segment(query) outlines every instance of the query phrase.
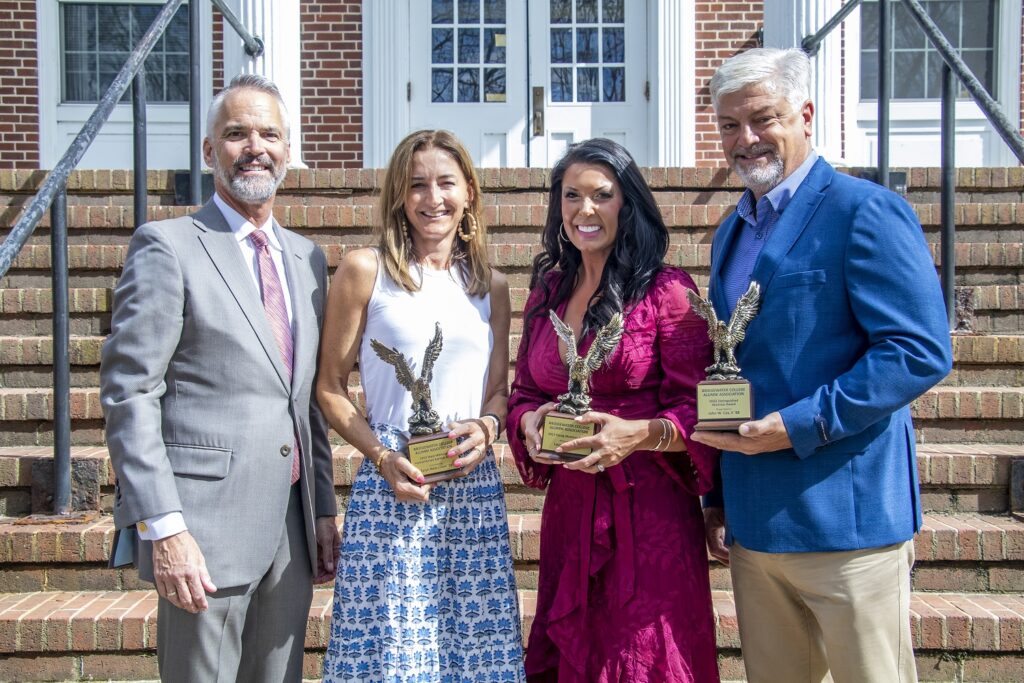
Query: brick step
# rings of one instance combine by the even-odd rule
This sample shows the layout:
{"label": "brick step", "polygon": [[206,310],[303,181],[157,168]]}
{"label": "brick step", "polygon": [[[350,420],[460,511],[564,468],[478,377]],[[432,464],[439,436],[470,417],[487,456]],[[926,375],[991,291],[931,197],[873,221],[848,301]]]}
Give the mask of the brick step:
{"label": "brick step", "polygon": [[[157,600],[154,591],[77,591],[41,593],[13,593],[0,596],[0,651],[8,656],[0,662],[0,680],[80,680],[86,678],[155,678],[157,674],[155,657]],[[1007,680],[982,677],[994,666],[1008,670],[1024,662],[1024,596],[1017,594],[930,593],[911,596],[911,630],[919,667],[925,674],[932,663],[949,657],[961,666],[978,668],[967,672],[966,680]],[[317,677],[321,654],[329,640],[332,589],[319,587],[315,592],[307,621],[305,676]],[[712,592],[719,651],[734,655],[740,645],[733,596],[727,591]],[[519,599],[524,641],[528,638],[536,603],[536,592],[521,589]],[[723,663],[723,676],[728,679],[740,678],[742,673]]]}
{"label": "brick step", "polygon": [[[920,444],[917,448],[918,476],[921,483],[924,509],[941,513],[1003,512],[1007,511],[1012,460],[1024,457],[1024,445],[1004,445]],[[10,516],[28,514],[30,510],[30,493],[33,483],[33,467],[44,464],[52,458],[52,449],[45,446],[0,447],[0,500],[7,510],[0,513]],[[95,503],[91,507],[110,513],[115,475],[110,464],[107,449],[101,446],[80,446],[72,449],[72,460],[83,495]],[[545,492],[527,488],[522,483],[507,445],[498,442],[495,446],[495,457],[504,485],[507,505],[511,513],[540,511]],[[333,449],[334,482],[342,510],[347,500],[348,492],[364,457],[349,445],[336,445]]]}
{"label": "brick step", "polygon": [[[337,196],[294,196],[281,193],[275,202],[274,213],[281,224],[292,229],[318,231],[369,232],[374,224],[377,208],[376,198],[363,193]],[[654,195],[668,228],[715,227],[733,210],[740,193],[734,190],[717,187],[708,192],[695,192],[655,190]],[[958,236],[958,241],[989,241],[976,239],[965,239],[974,229],[1010,231],[1003,242],[1020,241],[1011,235],[1020,233],[1024,218],[1024,202],[1019,191],[1012,198],[1002,194],[995,197],[966,197],[955,205],[954,218],[957,229],[964,228],[966,233]],[[544,225],[549,193],[520,189],[510,193],[484,193],[484,218],[487,225],[496,228],[537,228]],[[136,225],[131,198],[77,198],[69,196],[68,227],[72,232],[91,229],[132,231]],[[910,197],[910,204],[927,232],[936,234],[942,218],[937,196]],[[194,207],[150,203],[146,220],[160,220],[183,216],[193,212]],[[0,229],[6,230],[14,226],[25,200],[7,201],[0,194],[0,205],[7,204],[0,220]],[[49,225],[48,215],[42,218],[38,227],[46,229]]]}
{"label": "brick step", "polygon": [[[1020,373],[1024,368],[1024,335],[991,335],[963,336],[957,335],[952,338],[954,357],[954,369],[942,383],[953,386],[1012,386],[1024,384]],[[8,378],[17,373],[46,378],[52,371],[52,336],[0,336],[0,387],[34,386],[41,387],[49,386],[51,382],[48,378],[42,384],[16,383]],[[101,350],[105,337],[97,335],[71,336],[69,343],[69,349],[73,380],[78,376],[87,376],[95,372],[100,362]],[[514,362],[521,334],[515,332],[511,337],[510,362]],[[95,380],[91,385],[82,383],[77,385],[82,387],[97,386]]]}
{"label": "brick step", "polygon": [[[1024,387],[968,387],[940,385],[929,390],[911,405],[917,425],[923,430],[922,442],[945,442],[1024,443]],[[6,440],[0,446],[43,445],[46,441],[24,441],[22,437],[30,433],[42,436],[48,427],[42,424],[52,420],[52,389],[38,388],[0,388],[0,423],[5,423],[8,433],[0,437]],[[74,427],[80,422],[92,429],[94,422],[102,419],[98,388],[71,388],[71,415]],[[87,443],[102,443],[98,439]]]}
{"label": "brick step", "polygon": [[[279,192],[283,195],[311,193],[316,190],[328,191],[328,196],[337,196],[339,192],[378,191],[384,180],[384,169],[290,169]],[[737,190],[742,186],[725,167],[676,167],[642,167],[641,172],[653,188],[715,189],[724,186]],[[1024,172],[1020,166],[1005,167],[961,167],[956,169],[955,181],[959,194],[971,197],[978,193],[994,192],[1019,196],[1024,182]],[[68,190],[72,195],[93,194],[103,198],[122,196],[129,200],[134,187],[132,172],[124,169],[72,170],[68,180]],[[547,188],[550,168],[486,168],[477,170],[483,190],[511,191],[527,188]],[[5,169],[0,172],[0,193],[31,195],[40,189],[47,171],[31,169]],[[941,169],[937,167],[898,167],[890,170],[906,173],[907,187],[911,195],[924,191],[937,192],[941,182]],[[147,172],[146,185],[150,193],[173,195],[176,171],[152,170]],[[875,172],[874,168],[853,167],[842,170],[856,175]]]}
{"label": "brick step", "polygon": [[[34,288],[0,288],[0,336],[46,336],[52,332],[52,290],[48,287]],[[975,328],[982,334],[1016,335],[1024,331],[1024,285],[974,285]],[[69,289],[69,311],[71,315],[72,334],[86,336],[108,332],[113,299],[113,287],[76,287]],[[510,276],[510,292],[514,317],[520,317],[528,295],[528,275],[524,272]],[[697,273],[695,277],[699,286],[706,288],[707,274]]]}
{"label": "brick step", "polygon": [[[10,517],[0,522],[0,593],[44,591],[109,590],[134,590],[147,588],[131,569],[108,569],[106,565],[113,536],[113,517],[107,514],[90,523],[26,525]],[[1020,592],[1024,587],[1024,520],[1008,515],[986,515],[974,513],[948,514],[926,514],[924,526],[915,539],[916,563],[914,570],[914,590],[921,591]],[[536,589],[540,553],[540,512],[508,515],[509,537],[519,588]],[[711,564],[712,588],[731,590],[728,570],[715,561]],[[343,527],[343,518],[339,517],[339,528]]]}
{"label": "brick step", "polygon": [[[1021,243],[975,242],[958,244],[956,249],[957,285],[1021,285],[1024,266],[1024,250]],[[108,244],[98,243],[91,236],[89,243],[69,245],[68,255],[71,287],[113,287],[123,266],[127,251],[126,237],[116,239],[123,243]],[[4,288],[48,288],[50,284],[50,247],[45,236],[40,235],[22,249],[5,278],[0,283]],[[534,233],[505,235],[499,233],[492,236],[489,256],[492,264],[510,274],[527,277],[533,256],[540,251],[538,234]],[[698,280],[707,273],[710,256],[710,232],[676,230],[673,236],[665,262],[685,268]],[[313,235],[324,250],[331,268],[335,268],[347,250],[370,242],[368,233],[355,243],[345,244]],[[939,244],[932,242],[929,246],[936,264],[940,263]]]}

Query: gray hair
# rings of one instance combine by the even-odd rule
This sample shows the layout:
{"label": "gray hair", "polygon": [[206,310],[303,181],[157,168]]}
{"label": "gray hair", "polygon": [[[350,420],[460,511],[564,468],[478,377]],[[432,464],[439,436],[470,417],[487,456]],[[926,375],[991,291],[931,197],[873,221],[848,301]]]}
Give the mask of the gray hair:
{"label": "gray hair", "polygon": [[798,48],[781,49],[767,48],[754,48],[729,58],[718,69],[710,80],[709,87],[713,104],[716,110],[721,96],[737,92],[747,86],[760,85],[771,92],[781,95],[795,108],[801,107],[810,97],[811,64],[807,55]]}
{"label": "gray hair", "polygon": [[284,130],[284,136],[286,143],[290,138],[290,127],[287,109],[280,91],[276,84],[264,76],[257,74],[242,73],[234,76],[227,86],[215,95],[209,107],[207,118],[206,135],[212,140],[215,136],[215,126],[227,95],[234,91],[245,89],[256,90],[272,96],[277,100]]}

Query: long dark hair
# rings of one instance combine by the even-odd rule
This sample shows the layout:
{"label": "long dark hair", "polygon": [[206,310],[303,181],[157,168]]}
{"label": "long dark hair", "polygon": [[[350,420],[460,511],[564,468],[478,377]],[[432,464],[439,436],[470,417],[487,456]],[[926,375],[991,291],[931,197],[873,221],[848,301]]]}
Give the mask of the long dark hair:
{"label": "long dark hair", "polygon": [[[584,314],[582,336],[608,323],[613,315],[642,299],[662,265],[668,246],[668,233],[653,195],[631,155],[623,146],[609,139],[595,138],[571,146],[553,169],[546,222],[542,235],[543,252],[534,258],[530,288],[541,287],[541,295],[536,304],[525,313],[524,331],[528,330],[533,318],[557,307],[569,298],[576,284],[582,254],[567,240],[558,238],[562,227],[561,200],[563,179],[567,169],[575,163],[598,164],[611,170],[621,189],[623,201],[619,214],[617,235],[599,284]],[[547,277],[556,269],[562,277]]]}

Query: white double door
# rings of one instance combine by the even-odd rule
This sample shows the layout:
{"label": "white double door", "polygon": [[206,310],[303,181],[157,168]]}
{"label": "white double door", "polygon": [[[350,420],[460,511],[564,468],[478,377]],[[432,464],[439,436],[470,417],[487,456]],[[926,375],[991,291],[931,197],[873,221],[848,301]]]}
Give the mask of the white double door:
{"label": "white double door", "polygon": [[477,165],[485,167],[553,166],[569,144],[593,137],[607,137],[622,143],[641,165],[649,162],[649,95],[646,34],[647,0],[411,0],[409,18],[409,82],[407,90],[410,129],[441,128],[451,130],[465,143]]}

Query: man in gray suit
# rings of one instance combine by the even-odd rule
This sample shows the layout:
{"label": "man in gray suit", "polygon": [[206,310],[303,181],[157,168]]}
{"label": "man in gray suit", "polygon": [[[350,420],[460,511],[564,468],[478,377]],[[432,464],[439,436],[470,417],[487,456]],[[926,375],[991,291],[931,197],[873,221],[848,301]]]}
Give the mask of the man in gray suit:
{"label": "man in gray suit", "polygon": [[158,593],[158,657],[164,681],[293,681],[301,678],[304,637],[313,584],[332,578],[338,549],[331,457],[325,424],[312,395],[327,276],[326,257],[311,241],[281,228],[272,216],[275,193],[286,173],[289,160],[287,113],[276,86],[264,77],[243,74],[215,97],[209,112],[203,156],[214,172],[215,197],[192,216],[144,224],[133,235],[124,270],[115,292],[112,331],[102,350],[101,391],[110,456],[118,478],[114,517],[117,529],[136,527],[135,561],[142,579],[155,582]]}

